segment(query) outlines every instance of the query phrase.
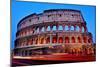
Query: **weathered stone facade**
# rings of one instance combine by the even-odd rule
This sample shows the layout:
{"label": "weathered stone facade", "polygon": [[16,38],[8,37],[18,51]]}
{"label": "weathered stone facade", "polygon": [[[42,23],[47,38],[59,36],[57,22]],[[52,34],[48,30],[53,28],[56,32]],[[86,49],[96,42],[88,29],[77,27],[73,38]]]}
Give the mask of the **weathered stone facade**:
{"label": "weathered stone facade", "polygon": [[[42,13],[38,14],[32,14],[22,19],[19,23],[17,27],[18,31],[17,29],[15,44],[14,55],[17,56],[29,56],[45,54],[61,53],[76,54],[94,54],[94,50],[93,45],[92,35],[88,30],[86,26],[86,23],[80,11],[79,10],[65,9],[49,9],[51,10],[46,10]],[[85,48],[88,47],[90,48]]]}

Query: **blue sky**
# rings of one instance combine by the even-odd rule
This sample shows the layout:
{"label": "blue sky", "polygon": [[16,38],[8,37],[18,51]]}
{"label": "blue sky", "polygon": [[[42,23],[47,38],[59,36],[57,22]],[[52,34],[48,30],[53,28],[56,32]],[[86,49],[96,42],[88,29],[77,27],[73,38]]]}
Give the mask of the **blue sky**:
{"label": "blue sky", "polygon": [[16,37],[17,27],[17,25],[21,19],[28,15],[32,14],[33,13],[38,13],[36,14],[41,13],[45,10],[50,9],[73,9],[80,10],[87,24],[88,31],[92,33],[93,37],[93,41],[96,42],[95,40],[96,38],[95,39],[96,35],[96,31],[95,33],[96,29],[95,31],[96,26],[95,28],[96,22],[96,18],[95,20],[96,15],[95,17],[96,7],[94,6],[85,5],[83,6],[84,5],[79,5],[65,4],[59,4],[47,3],[43,3],[39,2],[41,3],[37,2],[23,2],[12,0],[11,9],[12,23],[12,32],[10,33],[12,33],[11,48],[14,48],[14,41]]}

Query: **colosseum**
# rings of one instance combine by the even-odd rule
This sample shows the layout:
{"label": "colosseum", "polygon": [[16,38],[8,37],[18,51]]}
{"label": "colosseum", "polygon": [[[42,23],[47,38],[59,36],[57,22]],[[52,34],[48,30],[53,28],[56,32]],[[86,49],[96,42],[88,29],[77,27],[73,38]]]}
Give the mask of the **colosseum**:
{"label": "colosseum", "polygon": [[16,56],[26,56],[43,55],[48,55],[60,53],[73,54],[82,55],[95,54],[95,49],[93,45],[94,44],[93,41],[92,34],[90,32],[89,33],[86,25],[86,21],[85,21],[81,12],[82,11],[70,9],[48,9],[50,10],[46,10],[41,13],[38,14],[34,13],[25,17],[22,19],[20,21],[17,26],[17,30],[15,43],[14,54]]}

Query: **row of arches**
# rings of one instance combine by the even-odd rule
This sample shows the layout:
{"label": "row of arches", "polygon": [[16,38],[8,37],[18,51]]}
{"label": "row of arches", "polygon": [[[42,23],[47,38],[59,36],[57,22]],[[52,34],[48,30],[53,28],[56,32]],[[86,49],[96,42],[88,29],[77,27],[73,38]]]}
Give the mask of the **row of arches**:
{"label": "row of arches", "polygon": [[75,25],[72,26],[68,25],[70,26],[66,25],[59,25],[57,26],[56,25],[52,26],[40,27],[36,28],[36,30],[34,31],[38,32],[43,31],[41,32],[50,31],[73,31],[82,32],[86,32],[86,28],[83,26],[73,26]]}
{"label": "row of arches", "polygon": [[[68,38],[70,37],[64,37],[66,38],[61,37],[57,38],[55,35],[53,38],[52,36],[52,43],[58,43],[56,42],[60,43],[82,43],[82,41],[85,43],[91,43],[92,42],[91,38],[87,39],[87,37],[82,37],[84,38],[78,37],[75,38],[75,37]],[[46,43],[50,43],[50,37],[46,38],[48,39],[42,38],[40,44],[43,44],[46,39]],[[39,40],[37,38],[37,41],[36,42]],[[66,42],[64,42],[64,41],[65,41]],[[36,43],[36,44],[37,44],[38,43]]]}
{"label": "row of arches", "polygon": [[18,41],[17,43],[17,46],[22,46],[31,45],[36,44],[34,45],[39,44],[55,44],[56,43],[61,44],[74,43],[92,43],[92,39],[87,37],[61,37],[54,36],[50,37],[46,37],[32,38],[22,41]]}
{"label": "row of arches", "polygon": [[87,29],[86,28],[82,26],[83,27],[77,26],[72,26],[64,25],[66,26],[61,25],[57,26],[55,25],[53,26],[47,26],[41,27],[37,27],[33,29],[34,28],[30,28],[20,31],[17,35],[17,37],[25,36],[30,35],[35,33],[36,34],[42,32],[55,31],[66,31],[67,32],[71,31],[74,32],[72,31],[79,32],[86,32]]}
{"label": "row of arches", "polygon": [[[88,45],[83,45],[79,47],[78,45],[77,47],[73,47],[73,46],[65,46],[63,47],[63,46],[58,46],[58,45],[57,46],[50,46],[50,47],[47,47],[43,49],[40,48],[40,49],[34,50],[34,49],[28,50],[27,48],[26,50],[20,49],[15,51],[15,55],[19,55],[19,56],[32,56],[33,55],[34,56],[34,55],[44,55],[45,54],[46,55],[46,54],[49,54],[49,55],[53,53],[67,53],[67,54],[73,54],[74,55],[76,54],[76,55],[95,55],[95,47],[93,47],[91,44],[89,47]],[[83,47],[84,46],[84,47]],[[88,46],[88,47],[87,47]]]}

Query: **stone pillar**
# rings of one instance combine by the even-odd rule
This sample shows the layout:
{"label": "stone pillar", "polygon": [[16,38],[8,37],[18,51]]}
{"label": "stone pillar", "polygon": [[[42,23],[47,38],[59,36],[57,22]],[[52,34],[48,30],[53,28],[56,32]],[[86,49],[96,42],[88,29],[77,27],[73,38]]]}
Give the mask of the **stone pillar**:
{"label": "stone pillar", "polygon": [[48,31],[47,30],[47,26],[44,27],[44,32]]}
{"label": "stone pillar", "polygon": [[58,31],[58,27],[60,26],[56,25],[56,31]]}
{"label": "stone pillar", "polygon": [[43,44],[46,44],[46,36],[43,37],[44,41]]}
{"label": "stone pillar", "polygon": [[34,33],[36,33],[36,27],[34,27]]}
{"label": "stone pillar", "polygon": [[63,44],[65,44],[65,36],[63,36]]}
{"label": "stone pillar", "polygon": [[19,50],[17,50],[16,55],[19,56]]}
{"label": "stone pillar", "polygon": [[81,42],[84,43],[83,37],[81,35],[80,39],[81,37]]}
{"label": "stone pillar", "polygon": [[73,37],[75,38],[75,43],[77,43],[77,36]]}
{"label": "stone pillar", "polygon": [[37,27],[35,27],[35,33],[37,33]]}
{"label": "stone pillar", "polygon": [[21,56],[23,56],[23,51],[21,49]]}
{"label": "stone pillar", "polygon": [[26,51],[22,50],[22,56],[25,56],[25,52]]}
{"label": "stone pillar", "polygon": [[74,24],[74,31],[76,31],[76,26]]}
{"label": "stone pillar", "polygon": [[20,56],[22,56],[22,50],[20,50]]}
{"label": "stone pillar", "polygon": [[29,50],[27,50],[27,56],[29,56]]}
{"label": "stone pillar", "polygon": [[57,36],[57,42],[56,42],[58,45],[59,41],[59,36]]}
{"label": "stone pillar", "polygon": [[41,33],[42,27],[39,28],[39,33]]}
{"label": "stone pillar", "polygon": [[32,46],[34,43],[34,38],[31,39],[33,39],[32,44],[33,42]]}
{"label": "stone pillar", "polygon": [[48,36],[43,37],[45,38],[44,41],[45,41],[44,44],[48,44],[46,43],[47,37]]}
{"label": "stone pillar", "polygon": [[69,36],[69,43],[71,43],[72,39],[71,40],[71,36]]}
{"label": "stone pillar", "polygon": [[19,56],[21,56],[21,50],[19,50],[18,53]]}
{"label": "stone pillar", "polygon": [[38,46],[39,42],[39,34],[38,36],[37,40],[38,38],[37,44]]}
{"label": "stone pillar", "polygon": [[68,31],[70,31],[70,25],[68,25]]}
{"label": "stone pillar", "polygon": [[52,30],[53,26],[50,26],[50,30],[52,33]]}
{"label": "stone pillar", "polygon": [[63,25],[63,31],[65,31],[65,25]]}
{"label": "stone pillar", "polygon": [[52,35],[50,33],[50,46],[52,43]]}
{"label": "stone pillar", "polygon": [[80,32],[82,32],[82,28],[83,27],[79,26],[80,30]]}

